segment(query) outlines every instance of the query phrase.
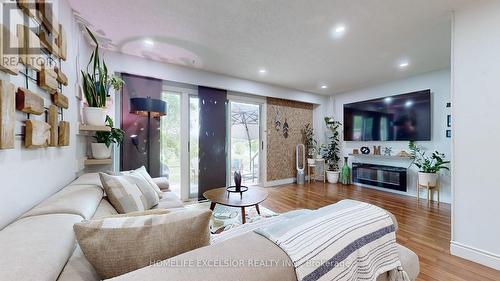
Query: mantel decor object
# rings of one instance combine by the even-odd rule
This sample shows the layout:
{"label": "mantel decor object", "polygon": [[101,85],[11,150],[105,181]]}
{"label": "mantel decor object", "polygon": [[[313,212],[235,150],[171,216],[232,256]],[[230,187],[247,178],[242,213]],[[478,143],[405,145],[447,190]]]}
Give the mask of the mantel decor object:
{"label": "mantel decor object", "polygon": [[361,147],[360,149],[361,153],[365,155],[370,154],[370,152],[371,152],[369,147],[363,146],[365,147]]}
{"label": "mantel decor object", "polygon": [[341,179],[341,183],[344,185],[346,185],[350,184],[350,177],[351,179],[350,173],[350,169],[348,163],[348,157],[344,157],[344,164],[342,168]]}
{"label": "mantel decor object", "polygon": [[242,198],[242,193],[248,191],[248,187],[244,186],[241,185],[241,181],[242,179],[241,174],[239,171],[235,171],[234,174],[234,182],[235,184],[236,185],[227,187],[226,189],[228,193],[228,198],[230,193],[240,193],[240,198]]}

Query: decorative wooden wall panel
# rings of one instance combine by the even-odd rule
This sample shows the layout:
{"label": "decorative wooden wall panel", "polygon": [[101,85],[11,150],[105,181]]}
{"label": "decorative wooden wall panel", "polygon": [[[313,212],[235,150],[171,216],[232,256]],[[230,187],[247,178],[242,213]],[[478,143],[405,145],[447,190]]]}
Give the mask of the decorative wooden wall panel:
{"label": "decorative wooden wall panel", "polygon": [[66,33],[62,25],[60,23],[59,25],[59,35],[60,36],[56,37],[56,43],[59,49],[59,57],[65,61],[66,61],[67,57],[67,40]]}
{"label": "decorative wooden wall panel", "polygon": [[59,48],[56,44],[54,40],[51,39],[49,35],[45,32],[44,31],[40,31],[39,36],[39,38],[41,45],[42,46],[48,50],[48,52],[58,57],[59,57]]}
{"label": "decorative wooden wall panel", "polygon": [[58,90],[59,86],[57,79],[57,75],[55,71],[46,66],[42,65],[40,72],[38,72],[38,86],[43,89],[48,91],[51,93],[57,90]]}
{"label": "decorative wooden wall panel", "polygon": [[18,23],[17,28],[17,34],[19,45],[19,54],[21,62],[25,65],[32,68],[37,71],[41,71],[41,65],[44,60],[40,52],[40,41],[37,35],[30,30],[27,26]]}
{"label": "decorative wooden wall panel", "polygon": [[15,126],[15,86],[11,83],[0,80],[0,149],[10,149],[14,148]]}
{"label": "decorative wooden wall panel", "polygon": [[51,2],[43,0],[36,0],[36,5],[37,11],[36,15],[46,29],[56,36],[58,35],[59,31],[59,24],[54,14],[52,4]]}
{"label": "decorative wooden wall panel", "polygon": [[50,130],[51,126],[47,123],[42,121],[32,120],[25,120],[26,127],[25,134],[25,148],[37,148],[44,147],[48,146],[50,137]]}
{"label": "decorative wooden wall panel", "polygon": [[[313,117],[313,105],[311,104],[287,100],[272,98],[267,98],[267,165],[267,181],[294,178],[296,175],[295,149],[296,145],[303,142],[301,131],[307,123],[312,123]],[[278,112],[281,125],[278,131],[275,126],[276,112]],[[288,137],[285,138],[282,125],[286,122],[288,125]]]}
{"label": "decorative wooden wall panel", "polygon": [[66,109],[67,109],[69,105],[68,98],[62,94],[61,95],[60,91],[55,91],[52,96],[53,103],[59,107]]}
{"label": "decorative wooden wall panel", "polygon": [[59,124],[59,146],[69,146],[70,140],[70,123],[66,121],[61,121]]}
{"label": "decorative wooden wall panel", "polygon": [[58,120],[58,110],[57,106],[53,105],[52,104],[49,108],[48,113],[48,122],[51,127],[50,130],[49,146],[58,146],[58,135],[59,137],[58,131],[59,127]]}
{"label": "decorative wooden wall panel", "polygon": [[16,106],[17,110],[27,113],[31,114],[40,115],[44,112],[44,99],[40,96],[36,94],[25,88],[19,87],[16,94]]}
{"label": "decorative wooden wall panel", "polygon": [[68,79],[66,75],[64,74],[60,68],[56,67],[55,70],[55,71],[57,75],[57,81],[66,86],[68,85]]}
{"label": "decorative wooden wall panel", "polygon": [[16,35],[10,32],[9,28],[0,23],[0,70],[8,73],[14,75],[18,75],[18,65],[19,57],[17,51],[19,44],[19,40]]}
{"label": "decorative wooden wall panel", "polygon": [[36,14],[36,7],[35,0],[17,0],[17,2],[18,6],[22,9],[25,14],[33,18]]}

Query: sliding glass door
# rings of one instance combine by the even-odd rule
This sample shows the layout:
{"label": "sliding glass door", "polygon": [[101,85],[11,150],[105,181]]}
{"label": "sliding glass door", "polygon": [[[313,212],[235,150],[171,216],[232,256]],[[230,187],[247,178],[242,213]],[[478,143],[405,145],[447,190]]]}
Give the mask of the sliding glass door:
{"label": "sliding glass door", "polygon": [[163,175],[169,175],[170,189],[180,197],[181,191],[181,98],[182,92],[164,91],[162,94],[162,98],[167,104],[167,114],[161,119],[160,128],[160,148],[161,153],[160,155],[161,171]]}
{"label": "sliding glass door", "polygon": [[199,98],[194,95],[190,95],[189,100],[189,177],[190,175],[189,183],[189,198],[198,198],[198,186],[199,164],[199,133],[200,129],[199,110]]}
{"label": "sliding glass door", "polygon": [[229,101],[229,108],[229,159],[228,159],[230,171],[228,181],[229,184],[233,185],[233,176],[235,171],[240,171],[242,176],[242,184],[247,185],[256,185],[260,183],[261,177],[261,104],[243,101]]}

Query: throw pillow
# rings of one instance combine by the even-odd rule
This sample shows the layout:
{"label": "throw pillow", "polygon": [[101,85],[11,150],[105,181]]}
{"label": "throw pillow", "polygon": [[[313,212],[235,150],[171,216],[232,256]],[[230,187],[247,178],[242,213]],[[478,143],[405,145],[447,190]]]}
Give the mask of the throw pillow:
{"label": "throw pillow", "polygon": [[110,215],[98,218],[99,219],[117,218],[130,217],[142,216],[151,215],[162,215],[170,213],[170,211],[166,209],[150,209],[152,210],[139,211],[122,214]]}
{"label": "throw pillow", "polygon": [[210,236],[209,231],[209,221],[212,214],[209,210],[190,209],[182,211],[174,212],[163,215],[153,215],[130,217],[107,218],[96,220],[84,221],[73,226],[77,240],[84,254],[101,278],[106,279],[121,275],[197,248],[209,245]]}
{"label": "throw pillow", "polygon": [[144,187],[144,182],[141,183],[141,178],[133,175],[127,175],[113,176],[102,173],[99,173],[104,190],[110,202],[117,211],[120,214],[136,211],[143,211],[152,207],[158,204],[158,197],[154,197],[154,195],[158,195],[154,192],[148,192],[147,188]]}
{"label": "throw pillow", "polygon": [[161,199],[162,193],[162,192],[159,187],[155,182],[151,176],[149,174],[144,166],[141,166],[141,167],[133,171],[142,175],[147,182],[152,186],[155,191],[160,197]]}

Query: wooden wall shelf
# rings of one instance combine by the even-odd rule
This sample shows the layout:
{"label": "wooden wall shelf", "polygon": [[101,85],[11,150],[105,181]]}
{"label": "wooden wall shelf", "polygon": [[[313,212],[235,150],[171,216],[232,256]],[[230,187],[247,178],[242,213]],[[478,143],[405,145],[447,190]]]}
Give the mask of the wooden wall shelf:
{"label": "wooden wall shelf", "polygon": [[79,130],[84,132],[95,131],[103,131],[110,132],[111,130],[111,128],[107,126],[96,126],[80,124],[79,126]]}
{"label": "wooden wall shelf", "polygon": [[351,157],[369,158],[382,159],[401,160],[411,160],[414,159],[410,156],[402,156],[390,155],[392,156],[384,155],[365,154],[353,154],[351,153],[347,155]]}
{"label": "wooden wall shelf", "polygon": [[84,164],[85,166],[94,165],[105,165],[112,164],[112,160],[111,158],[109,159],[84,159]]}

